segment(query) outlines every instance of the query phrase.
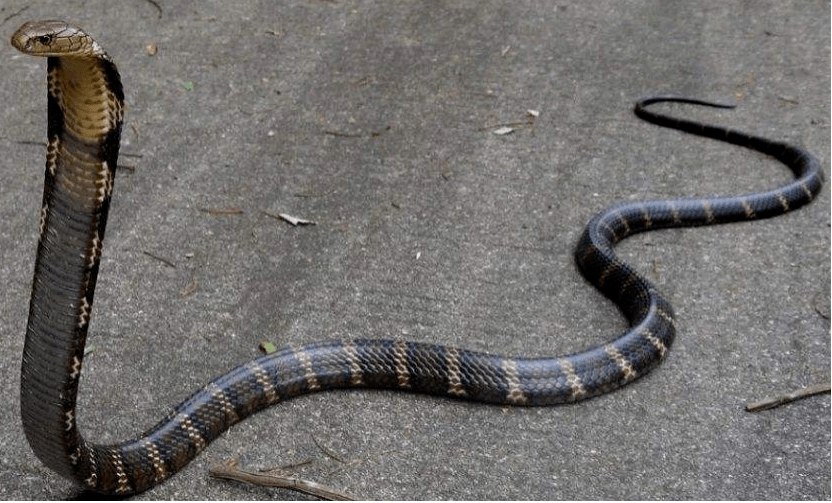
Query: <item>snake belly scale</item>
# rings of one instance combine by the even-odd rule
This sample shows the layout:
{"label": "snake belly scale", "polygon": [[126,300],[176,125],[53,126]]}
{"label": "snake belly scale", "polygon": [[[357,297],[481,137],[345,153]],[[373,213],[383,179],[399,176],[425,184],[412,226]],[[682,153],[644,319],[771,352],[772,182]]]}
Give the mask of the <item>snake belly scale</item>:
{"label": "snake belly scale", "polygon": [[649,112],[648,105],[668,101],[716,107],[728,106],[684,98],[656,97],[638,101],[634,111],[640,118],[664,126],[746,147],[775,157],[791,169],[795,180],[768,191],[739,196],[634,202],[615,204],[592,219],[577,244],[575,258],[584,277],[617,305],[631,326],[605,343],[575,354],[555,357],[509,357],[426,343],[377,339],[320,342],[297,348],[287,348],[240,366],[200,388],[150,430],[127,442],[110,445],[93,444],[80,435],[76,422],[76,396],[118,155],[124,98],[117,67],[98,44],[81,29],[60,21],[37,21],[25,23],[12,37],[12,44],[23,53],[48,57],[48,144],[40,231],[21,374],[21,413],[25,434],[35,454],[50,468],[90,490],[108,494],[134,494],[161,483],[182,468],[231,425],[264,408],[299,395],[337,388],[382,388],[424,393],[486,403],[537,406],[573,402],[611,391],[643,376],[663,360],[675,336],[673,309],[650,282],[614,254],[614,244],[635,233],[662,228],[705,225],[772,217],[808,204],[823,186],[819,162],[803,148],[738,132]]}

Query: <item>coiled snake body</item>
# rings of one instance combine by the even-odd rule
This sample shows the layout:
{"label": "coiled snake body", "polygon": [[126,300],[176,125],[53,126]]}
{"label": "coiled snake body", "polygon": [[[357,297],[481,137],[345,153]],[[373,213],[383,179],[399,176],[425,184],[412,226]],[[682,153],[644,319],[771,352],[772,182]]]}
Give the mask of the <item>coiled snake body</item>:
{"label": "coiled snake body", "polygon": [[631,327],[606,343],[576,354],[557,357],[514,358],[418,342],[365,339],[323,342],[283,350],[242,365],[200,388],[154,427],[133,440],[117,445],[95,445],[80,436],[75,419],[76,395],[117,160],[123,108],[123,93],[117,68],[99,45],[80,29],[57,20],[25,23],[12,37],[12,44],[24,53],[48,57],[48,145],[39,240],[21,374],[21,413],[25,434],[35,454],[50,468],[91,490],[109,494],[128,494],[144,491],[176,473],[233,424],[273,404],[303,394],[337,388],[383,388],[405,390],[488,403],[536,406],[572,402],[608,392],[646,374],[663,359],[675,335],[673,310],[653,285],[614,254],[615,243],[636,233],[654,229],[742,221],[775,216],[809,203],[822,187],[822,175],[817,160],[802,148],[726,129],[661,115],[645,109],[654,102],[669,101],[719,107],[727,106],[683,98],[648,98],[637,103],[635,113],[646,121],[750,148],[777,158],[791,169],[796,180],[769,191],[741,196],[621,203],[591,219],[574,252],[583,276],[619,306]]}

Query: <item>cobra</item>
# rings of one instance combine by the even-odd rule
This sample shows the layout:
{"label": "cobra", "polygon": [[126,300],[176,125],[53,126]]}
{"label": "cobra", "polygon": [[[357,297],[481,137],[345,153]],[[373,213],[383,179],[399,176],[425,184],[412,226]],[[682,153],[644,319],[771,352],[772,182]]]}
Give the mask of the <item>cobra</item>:
{"label": "cobra", "polygon": [[420,342],[365,339],[321,342],[282,350],[242,365],[201,387],[150,430],[122,444],[98,445],[80,436],[76,422],[76,397],[118,156],[124,97],[117,67],[97,43],[81,29],[60,21],[35,21],[24,24],[12,37],[12,45],[26,54],[48,57],[48,137],[43,204],[21,375],[21,415],[27,440],[37,457],[54,471],[91,490],[107,494],[130,494],[147,490],[179,471],[228,428],[249,415],[291,397],[337,388],[387,388],[494,404],[541,406],[578,401],[614,390],[650,372],[665,356],[676,332],[673,309],[652,284],[614,254],[614,245],[628,236],[653,229],[704,225],[766,218],[788,212],[810,202],[823,185],[818,161],[803,148],[735,131],[654,113],[646,108],[661,101],[725,108],[729,106],[686,98],[652,97],[636,103],[636,116],[659,125],[735,144],[773,156],[792,170],[794,181],[767,191],[739,196],[618,203],[591,219],[575,249],[576,262],[585,278],[618,306],[630,327],[605,343],[574,354],[552,357],[509,357]]}

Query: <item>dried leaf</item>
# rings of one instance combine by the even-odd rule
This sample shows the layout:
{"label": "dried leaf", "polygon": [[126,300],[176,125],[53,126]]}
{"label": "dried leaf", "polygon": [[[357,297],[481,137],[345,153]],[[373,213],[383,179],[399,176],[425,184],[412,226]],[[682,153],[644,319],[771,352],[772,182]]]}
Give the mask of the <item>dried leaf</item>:
{"label": "dried leaf", "polygon": [[188,286],[179,292],[179,297],[186,297],[190,295],[196,291],[199,285],[198,279],[194,276]]}
{"label": "dried leaf", "polygon": [[262,341],[259,345],[260,350],[264,352],[267,355],[273,353],[277,350],[276,346],[272,343],[268,341]]}
{"label": "dried leaf", "polygon": [[316,222],[309,220],[303,219],[284,213],[279,213],[277,216],[294,226],[312,225],[316,225]]}

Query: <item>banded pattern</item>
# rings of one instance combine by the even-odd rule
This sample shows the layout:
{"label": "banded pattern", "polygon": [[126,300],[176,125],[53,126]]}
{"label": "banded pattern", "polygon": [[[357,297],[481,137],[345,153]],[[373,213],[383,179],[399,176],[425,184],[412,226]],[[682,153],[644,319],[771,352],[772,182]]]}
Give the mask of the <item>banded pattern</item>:
{"label": "banded pattern", "polygon": [[115,445],[93,445],[79,435],[75,413],[77,389],[118,153],[124,95],[116,67],[99,46],[81,30],[58,20],[25,23],[13,36],[12,44],[24,53],[48,57],[48,142],[43,207],[21,378],[21,415],[26,436],[35,454],[48,466],[89,489],[108,494],[130,494],[146,490],[176,473],[230,426],[264,408],[299,395],[338,388],[380,388],[404,390],[487,403],[538,406],[572,402],[605,393],[645,375],[663,359],[675,336],[674,311],[652,284],[617,257],[613,250],[617,242],[638,232],[669,227],[704,225],[771,217],[797,208],[811,201],[821,188],[822,176],[817,160],[801,148],[738,132],[654,113],[645,108],[653,103],[667,101],[718,107],[726,106],[683,98],[656,97],[639,101],[634,112],[643,119],[664,126],[733,143],[774,156],[793,170],[795,181],[770,191],[740,196],[623,203],[612,206],[591,220],[575,248],[576,260],[585,278],[618,305],[631,327],[600,346],[561,357],[515,358],[425,343],[394,340],[327,341],[281,351],[243,364],[199,389],[150,430],[131,441]]}

